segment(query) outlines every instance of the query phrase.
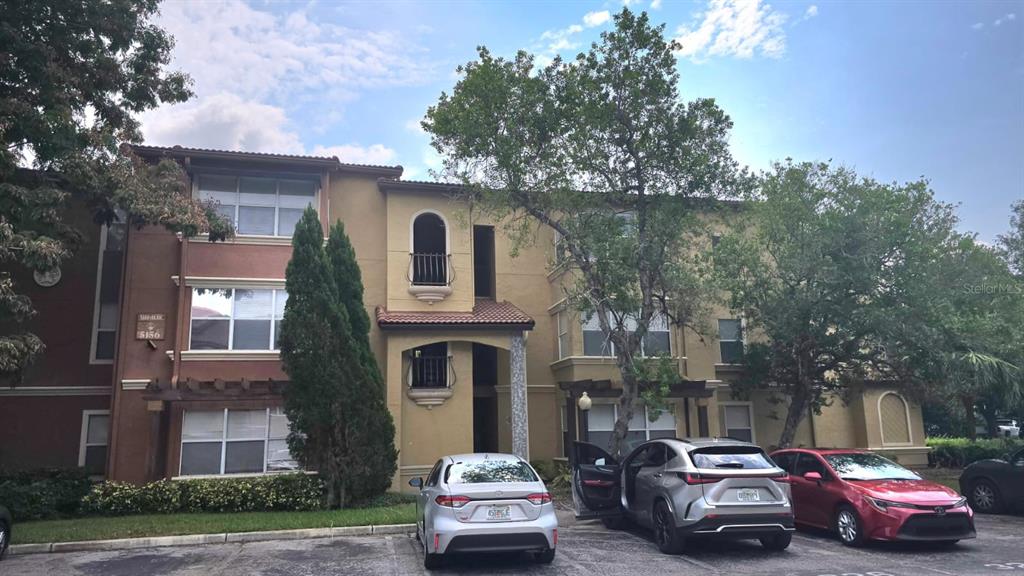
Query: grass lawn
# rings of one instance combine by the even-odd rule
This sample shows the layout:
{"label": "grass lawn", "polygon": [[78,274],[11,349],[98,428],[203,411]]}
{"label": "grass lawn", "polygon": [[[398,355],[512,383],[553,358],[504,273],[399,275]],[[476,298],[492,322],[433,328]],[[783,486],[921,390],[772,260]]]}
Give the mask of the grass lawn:
{"label": "grass lawn", "polygon": [[16,523],[13,528],[13,544],[39,543],[195,534],[314,528],[411,523],[415,522],[415,504],[406,503],[380,507],[303,512],[191,513],[110,517],[93,517]]}
{"label": "grass lawn", "polygon": [[956,468],[925,468],[913,470],[926,479],[949,487],[955,490],[960,491],[958,479],[963,470]]}

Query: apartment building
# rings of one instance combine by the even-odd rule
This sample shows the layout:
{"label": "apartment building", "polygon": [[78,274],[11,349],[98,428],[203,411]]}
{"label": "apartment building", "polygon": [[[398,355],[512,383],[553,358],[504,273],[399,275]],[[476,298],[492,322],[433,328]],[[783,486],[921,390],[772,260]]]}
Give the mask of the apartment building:
{"label": "apartment building", "polygon": [[[565,307],[562,285],[570,272],[554,264],[554,240],[547,231],[514,258],[500,227],[455,199],[450,185],[401,180],[402,167],[344,164],[333,158],[141,146],[135,150],[145,158],[178,160],[188,173],[194,196],[217,200],[238,231],[231,241],[212,243],[205,237],[180,238],[162,228],[98,227],[55,285],[34,285],[31,295],[41,311],[38,330],[50,349],[22,383],[0,389],[0,434],[12,440],[0,444],[0,469],[79,465],[112,479],[140,482],[155,478],[269,473],[296,468],[285,441],[289,425],[279,406],[289,378],[282,370],[275,340],[287,297],[284,279],[294,224],[307,204],[318,209],[325,232],[335,219],[345,223],[362,271],[367,311],[374,322],[369,339],[386,381],[387,403],[395,419],[400,468],[393,485],[403,489],[408,478],[424,475],[440,455],[476,451],[516,452],[532,459],[562,458],[571,439],[607,442],[616,414],[618,371],[596,323]],[[745,339],[741,320],[721,311],[709,322],[718,332],[702,338],[657,321],[643,344],[645,355],[669,354],[678,365],[679,379],[669,390],[671,410],[650,421],[642,407],[629,427],[632,440],[668,436],[732,436],[769,446],[779,438],[784,410],[764,394],[737,401],[729,389]],[[797,432],[795,444],[873,448],[894,455],[907,465],[923,465],[927,455],[920,409],[892,389],[870,386],[806,419]],[[594,402],[587,412],[577,406],[583,392]]]}

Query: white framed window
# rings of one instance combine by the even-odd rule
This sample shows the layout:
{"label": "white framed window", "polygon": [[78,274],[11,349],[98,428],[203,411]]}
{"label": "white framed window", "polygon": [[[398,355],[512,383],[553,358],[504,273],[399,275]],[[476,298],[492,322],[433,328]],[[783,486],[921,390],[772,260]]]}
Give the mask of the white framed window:
{"label": "white framed window", "polygon": [[218,203],[217,211],[232,222],[238,235],[256,235],[290,237],[305,208],[311,205],[316,207],[317,183],[312,180],[286,179],[208,174],[202,174],[197,177],[197,197],[202,200],[212,200]]}
{"label": "white framed window", "polygon": [[741,319],[732,318],[734,319],[719,319],[718,321],[721,362],[725,364],[736,364],[742,361],[744,350],[743,327]]}
{"label": "white framed window", "polygon": [[[633,445],[640,442],[657,438],[674,438],[676,434],[676,422],[674,414],[668,411],[662,411],[657,419],[652,423],[648,418],[648,409],[644,406],[635,408],[625,439],[627,445]],[[614,424],[618,417],[618,403],[594,402],[589,412],[587,426],[589,442],[598,446],[609,446],[614,428]]]}
{"label": "white framed window", "polygon": [[109,433],[110,423],[109,410],[84,410],[82,417],[78,466],[84,468],[90,476],[103,476],[105,473],[109,441]]}
{"label": "white framed window", "polygon": [[186,410],[183,414],[179,476],[238,474],[257,474],[296,470],[300,468],[291,455],[286,442],[289,431],[289,423],[281,407],[253,410],[226,409],[212,411]]}
{"label": "white framed window", "polygon": [[121,281],[127,228],[124,213],[117,211],[115,221],[101,227],[98,253],[92,336],[90,347],[90,364],[109,364],[113,362],[116,346],[119,315]]}
{"label": "white framed window", "polygon": [[[641,341],[639,353],[641,357],[650,357],[670,354],[670,330],[667,318],[662,313],[655,313],[652,317],[648,327],[648,332]],[[596,313],[588,316],[584,316],[581,322],[585,356],[614,356],[615,352],[614,344],[606,340],[601,328]],[[636,317],[628,314],[624,319],[625,330],[629,333],[636,331],[637,322]]]}
{"label": "white framed window", "polygon": [[279,350],[280,327],[288,294],[283,289],[270,289],[226,288],[221,289],[193,288],[191,313],[189,350]]}
{"label": "white framed window", "polygon": [[753,407],[752,402],[720,402],[721,418],[721,432],[722,436],[755,443],[756,437],[754,428]]}
{"label": "white framed window", "polygon": [[557,338],[558,354],[558,358],[562,359],[571,355],[568,329],[569,323],[569,311],[564,309],[556,313]]}

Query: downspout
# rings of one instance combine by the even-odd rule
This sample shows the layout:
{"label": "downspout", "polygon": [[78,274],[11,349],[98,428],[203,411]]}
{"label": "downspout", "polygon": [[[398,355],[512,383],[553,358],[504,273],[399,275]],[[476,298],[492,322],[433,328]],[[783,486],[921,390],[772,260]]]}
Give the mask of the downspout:
{"label": "downspout", "polygon": [[180,380],[181,362],[181,353],[184,346],[183,313],[187,299],[186,270],[188,239],[179,231],[177,238],[180,244],[179,253],[178,290],[175,339],[173,353],[173,362],[171,380],[171,388],[176,389]]}

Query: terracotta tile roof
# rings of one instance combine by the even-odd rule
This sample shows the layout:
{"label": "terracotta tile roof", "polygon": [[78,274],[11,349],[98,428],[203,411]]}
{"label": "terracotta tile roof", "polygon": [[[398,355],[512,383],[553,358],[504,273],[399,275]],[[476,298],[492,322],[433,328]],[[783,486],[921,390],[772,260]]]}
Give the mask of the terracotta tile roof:
{"label": "terracotta tile roof", "polygon": [[442,312],[424,311],[390,312],[380,305],[376,309],[376,318],[379,326],[384,329],[391,327],[407,327],[416,326],[423,327],[438,326],[472,328],[485,327],[519,327],[525,329],[532,329],[535,321],[519,308],[507,302],[498,302],[488,299],[477,299],[472,312]]}

